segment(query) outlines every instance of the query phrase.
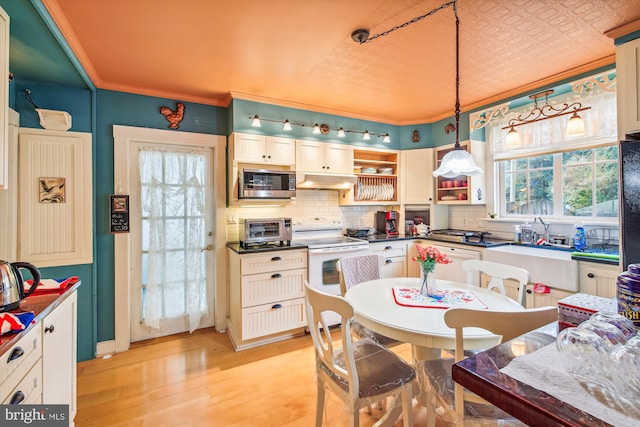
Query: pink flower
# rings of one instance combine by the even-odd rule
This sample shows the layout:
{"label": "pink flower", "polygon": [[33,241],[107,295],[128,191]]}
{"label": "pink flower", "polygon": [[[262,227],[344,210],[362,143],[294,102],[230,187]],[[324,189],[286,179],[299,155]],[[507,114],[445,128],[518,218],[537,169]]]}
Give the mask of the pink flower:
{"label": "pink flower", "polygon": [[420,262],[422,264],[422,268],[432,271],[436,264],[448,264],[454,262],[436,248],[432,246],[423,246],[417,242],[415,246],[418,252],[418,257],[413,257],[413,260]]}

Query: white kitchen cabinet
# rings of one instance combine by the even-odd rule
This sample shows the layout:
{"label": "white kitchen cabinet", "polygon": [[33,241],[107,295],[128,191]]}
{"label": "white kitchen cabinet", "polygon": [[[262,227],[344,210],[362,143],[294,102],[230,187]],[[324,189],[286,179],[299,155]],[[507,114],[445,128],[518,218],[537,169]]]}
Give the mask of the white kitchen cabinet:
{"label": "white kitchen cabinet", "polygon": [[42,403],[42,370],[41,366],[42,348],[42,323],[37,323],[15,344],[0,356],[0,403],[7,404],[11,402],[20,403],[29,403],[38,404]]}
{"label": "white kitchen cabinet", "polygon": [[574,294],[574,292],[551,288],[549,293],[535,293],[533,290],[533,284],[528,284],[526,292],[526,308],[534,308],[548,306],[556,306],[559,300]]}
{"label": "white kitchen cabinet", "polygon": [[230,303],[229,308],[228,333],[235,349],[240,350],[288,338],[297,334],[303,333],[306,322],[304,303],[304,281],[307,277],[307,250],[287,250],[245,254],[240,254],[228,248],[229,293]]}
{"label": "white kitchen cabinet", "polygon": [[620,265],[612,265],[583,261],[579,261],[579,286],[580,292],[607,298],[616,298],[616,279],[621,272]]}
{"label": "white kitchen cabinet", "polygon": [[314,172],[353,175],[354,155],[353,146],[304,140],[296,140],[296,147],[295,151],[296,161],[296,171],[303,172]]}
{"label": "white kitchen cabinet", "polygon": [[[9,146],[8,140],[9,136],[8,129],[8,114],[9,104],[8,85],[7,81],[9,74],[9,50],[10,28],[10,18],[0,6],[0,76],[3,76],[4,81],[0,86],[0,189],[4,189],[8,188],[9,182],[8,172]],[[10,185],[16,185],[15,182]]]}
{"label": "white kitchen cabinet", "polygon": [[[19,238],[18,259],[43,267],[67,265],[88,264],[93,261],[93,210],[92,135],[87,133],[20,128],[18,149],[19,218]],[[63,187],[44,189],[51,178],[62,179]],[[59,196],[55,199],[48,197],[55,192]]]}
{"label": "white kitchen cabinet", "polygon": [[244,163],[250,163],[270,165],[280,165],[285,166],[294,164],[296,160],[295,153],[295,139],[251,134],[235,133],[230,136],[229,151],[229,156],[232,161]]}
{"label": "white kitchen cabinet", "polygon": [[369,253],[382,257],[381,268],[380,274],[381,278],[398,277],[407,277],[407,262],[406,241],[397,241],[395,242],[374,242],[369,244]]}
{"label": "white kitchen cabinet", "polygon": [[[448,264],[437,264],[435,268],[436,279],[441,279],[464,283],[467,283],[467,272],[464,271],[461,266],[463,262],[469,259],[482,259],[482,254],[481,250],[470,249],[462,245],[456,245],[439,242],[435,244],[426,240],[423,244],[433,246],[448,257],[452,262]],[[480,276],[479,272],[474,279],[474,285],[480,285]]]}
{"label": "white kitchen cabinet", "polygon": [[14,344],[0,356],[0,403],[7,404],[11,402],[26,404],[60,404],[69,405],[69,426],[73,426],[77,408],[77,290],[63,295],[52,304],[57,304],[43,319],[38,321]]}
{"label": "white kitchen cabinet", "polygon": [[73,420],[76,414],[77,373],[76,369],[77,359],[77,325],[77,292],[74,292],[42,320],[43,335],[42,344],[42,402],[46,404],[64,404],[69,405],[70,420]]}
{"label": "white kitchen cabinet", "polygon": [[433,186],[434,180],[433,174],[434,154],[434,149],[430,148],[407,150],[401,151],[400,156],[401,182],[400,184],[401,190],[400,202],[404,204],[420,204],[418,205],[430,204],[434,202]]}
{"label": "white kitchen cabinet", "polygon": [[640,41],[640,37],[617,46],[616,49],[616,69],[618,132],[619,141],[625,139],[625,135],[629,133],[640,132]]}
{"label": "white kitchen cabinet", "polygon": [[[464,205],[475,204],[486,204],[485,181],[485,173],[472,176],[461,175],[453,178],[434,177],[436,197],[436,203],[441,204],[460,204]],[[485,142],[472,140],[468,140],[460,142],[460,146],[471,154],[475,162],[483,171],[486,169],[485,160]],[[443,157],[454,148],[454,144],[435,148],[435,163],[434,168],[438,168]]]}

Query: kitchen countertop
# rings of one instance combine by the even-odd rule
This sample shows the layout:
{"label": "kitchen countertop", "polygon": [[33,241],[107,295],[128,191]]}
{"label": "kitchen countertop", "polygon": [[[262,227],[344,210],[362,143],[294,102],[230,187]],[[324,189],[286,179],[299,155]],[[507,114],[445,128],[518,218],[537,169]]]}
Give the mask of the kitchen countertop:
{"label": "kitchen countertop", "polygon": [[308,247],[306,245],[294,242],[291,242],[291,245],[287,245],[281,246],[274,244],[253,245],[246,248],[242,247],[239,242],[227,242],[226,247],[239,254],[261,253],[266,252],[280,251],[285,250],[305,249]]}
{"label": "kitchen countertop", "polygon": [[[35,315],[34,322],[32,325],[43,320],[46,316],[58,306],[81,285],[81,281],[76,282],[61,292],[51,292],[40,294],[32,295],[22,300],[19,308],[9,311],[9,313],[20,313],[33,311]],[[22,332],[0,335],[0,356],[8,350],[23,337],[32,326],[30,326]]]}

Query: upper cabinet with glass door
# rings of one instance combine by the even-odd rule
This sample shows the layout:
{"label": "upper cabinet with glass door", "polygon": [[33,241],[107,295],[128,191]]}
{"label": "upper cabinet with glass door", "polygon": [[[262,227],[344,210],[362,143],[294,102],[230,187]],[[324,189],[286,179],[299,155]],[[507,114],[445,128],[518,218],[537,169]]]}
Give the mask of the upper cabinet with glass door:
{"label": "upper cabinet with glass door", "polygon": [[252,134],[235,133],[230,136],[229,145],[229,155],[231,160],[241,163],[246,163],[287,166],[295,164],[295,139]]}
{"label": "upper cabinet with glass door", "polygon": [[[485,183],[485,173],[480,174],[473,176],[461,175],[453,178],[435,177],[436,204],[486,204]],[[459,142],[461,147],[471,153],[476,164],[485,171],[485,142],[472,140]],[[434,170],[438,168],[443,157],[454,148],[454,144],[435,148],[435,161]]]}

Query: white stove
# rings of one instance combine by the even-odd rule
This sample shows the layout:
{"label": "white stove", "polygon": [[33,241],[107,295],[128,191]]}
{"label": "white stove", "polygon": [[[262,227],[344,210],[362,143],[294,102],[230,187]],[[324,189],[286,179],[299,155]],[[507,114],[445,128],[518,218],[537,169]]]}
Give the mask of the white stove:
{"label": "white stove", "polygon": [[[352,256],[365,255],[369,253],[368,241],[342,235],[343,223],[341,218],[331,217],[303,217],[292,220],[292,242],[308,246],[308,281],[314,287],[326,293],[340,296],[339,274],[336,268],[336,263],[340,258]],[[333,325],[341,323],[338,314],[330,316],[326,319],[328,325]]]}

